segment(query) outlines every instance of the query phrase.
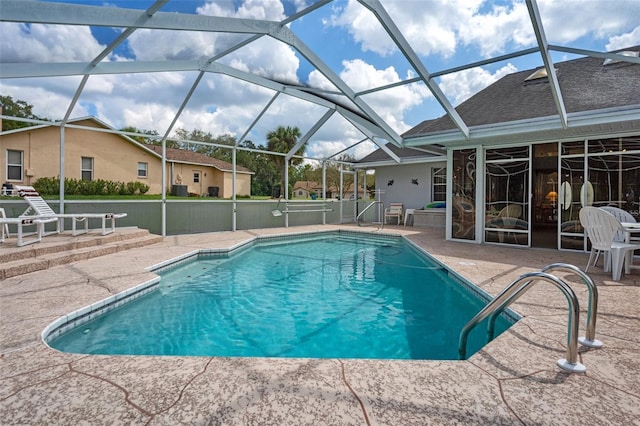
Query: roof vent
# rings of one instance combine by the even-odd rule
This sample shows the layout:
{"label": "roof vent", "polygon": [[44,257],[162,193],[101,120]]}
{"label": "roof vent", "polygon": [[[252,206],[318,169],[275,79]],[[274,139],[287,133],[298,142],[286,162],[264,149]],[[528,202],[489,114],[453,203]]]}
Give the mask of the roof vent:
{"label": "roof vent", "polygon": [[[622,51],[616,53],[619,55],[630,57],[639,57],[640,55],[640,51]],[[603,63],[603,65],[607,65],[622,62],[622,60],[617,58],[606,58]]]}
{"label": "roof vent", "polygon": [[537,69],[526,78],[525,77],[525,81],[529,81],[542,79],[548,77],[547,69],[543,67],[544,68]]}

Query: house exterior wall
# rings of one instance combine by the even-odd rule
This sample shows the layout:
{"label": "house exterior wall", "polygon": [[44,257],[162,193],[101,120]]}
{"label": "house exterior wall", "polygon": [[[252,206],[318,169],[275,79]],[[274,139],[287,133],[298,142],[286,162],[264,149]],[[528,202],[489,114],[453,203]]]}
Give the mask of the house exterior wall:
{"label": "house exterior wall", "polygon": [[301,198],[309,198],[310,196],[310,192],[307,190],[303,188],[296,188],[293,195],[296,197]]}
{"label": "house exterior wall", "polygon": [[[251,193],[251,176],[248,174],[244,174],[236,173],[236,195],[241,196],[249,196]],[[224,198],[231,198],[233,194],[232,193],[232,183],[233,177],[232,173],[228,172],[224,172],[225,181],[224,190]]]}
{"label": "house exterior wall", "polygon": [[[162,189],[161,177],[162,163],[158,156],[116,134],[71,128],[64,132],[65,149],[64,168],[65,178],[82,179],[82,157],[93,158],[93,180],[100,179],[125,182],[139,181],[150,186],[148,194],[160,194]],[[4,135],[0,139],[0,183],[8,182],[14,185],[31,185],[42,177],[59,177],[60,137],[60,128],[51,126]],[[181,176],[183,185],[187,185],[188,192],[200,195],[208,194],[208,187],[219,187],[219,197],[231,198],[232,194],[232,182],[231,173],[223,172],[211,166],[180,163],[167,163],[167,190],[170,194],[172,184],[177,184],[177,174]],[[23,151],[23,177],[19,180],[7,180],[7,150]],[[251,183],[251,175],[237,173],[237,195],[250,195]],[[138,162],[147,163],[147,177],[138,177]],[[73,123],[81,126],[103,128],[92,120],[84,120]],[[201,182],[194,182],[195,171],[199,172]]]}
{"label": "house exterior wall", "polygon": [[[376,188],[385,191],[382,197],[384,202],[385,208],[392,202],[402,202],[404,208],[417,209],[422,208],[433,201],[431,176],[433,168],[440,168],[446,166],[446,162],[441,162],[384,166],[375,167]],[[417,185],[411,182],[417,179]],[[389,185],[392,180],[393,184]]]}
{"label": "house exterior wall", "polygon": [[[101,179],[126,182],[133,181],[140,181],[150,186],[149,193],[160,193],[161,163],[160,159],[117,135],[80,129],[66,129],[64,133],[65,148],[64,153],[64,172],[66,178],[81,179],[82,165],[82,157],[93,158],[93,180]],[[59,177],[60,131],[58,127],[46,127],[2,136],[0,140],[0,160],[2,167],[0,174],[0,181],[15,184],[32,184],[41,177]],[[7,152],[10,148],[23,152],[24,173],[21,180],[7,180]],[[138,178],[138,162],[144,162],[148,165],[146,178]],[[73,123],[84,126],[98,127],[90,120]]]}

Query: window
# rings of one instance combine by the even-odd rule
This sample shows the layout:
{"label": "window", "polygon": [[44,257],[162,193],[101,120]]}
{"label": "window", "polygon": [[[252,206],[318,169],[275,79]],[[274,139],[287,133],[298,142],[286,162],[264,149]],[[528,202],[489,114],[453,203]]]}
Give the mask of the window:
{"label": "window", "polygon": [[432,193],[432,201],[446,201],[446,167],[440,168],[432,168],[432,186],[433,184]]}
{"label": "window", "polygon": [[81,162],[81,179],[84,180],[89,181],[93,180],[93,158],[89,157],[82,157]]}
{"label": "window", "polygon": [[193,175],[193,182],[195,183],[199,183],[200,181],[200,173],[198,172],[194,172]]}
{"label": "window", "polygon": [[22,181],[23,175],[23,151],[9,150],[7,152],[7,180],[11,180]]}
{"label": "window", "polygon": [[138,162],[137,175],[140,178],[144,178],[148,177],[148,163],[144,162]]}

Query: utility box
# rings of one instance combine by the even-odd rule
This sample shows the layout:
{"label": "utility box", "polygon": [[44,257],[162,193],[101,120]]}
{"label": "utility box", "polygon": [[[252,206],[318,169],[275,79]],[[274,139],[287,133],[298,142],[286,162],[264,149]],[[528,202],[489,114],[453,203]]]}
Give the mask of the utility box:
{"label": "utility box", "polygon": [[172,185],[171,195],[175,196],[186,197],[189,195],[188,192],[187,185]]}

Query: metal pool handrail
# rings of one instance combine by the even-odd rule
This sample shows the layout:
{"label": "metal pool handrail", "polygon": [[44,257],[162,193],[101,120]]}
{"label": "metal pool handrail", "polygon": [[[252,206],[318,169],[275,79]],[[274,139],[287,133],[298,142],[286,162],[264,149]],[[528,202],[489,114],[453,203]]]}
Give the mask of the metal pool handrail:
{"label": "metal pool handrail", "polygon": [[[367,206],[357,215],[356,220],[358,226],[362,226],[360,222],[361,217],[371,208],[376,205],[381,205],[384,203],[381,201],[373,201]],[[380,225],[378,229],[382,229],[384,226],[384,222],[382,221],[380,222],[372,222]]]}
{"label": "metal pool handrail", "polygon": [[557,365],[562,369],[569,372],[586,372],[586,367],[577,361],[577,347],[578,343],[577,336],[578,332],[579,310],[579,303],[577,297],[571,288],[561,279],[545,272],[530,272],[522,275],[506,287],[490,302],[464,326],[460,334],[459,345],[459,358],[463,360],[466,359],[466,350],[468,335],[471,330],[484,319],[490,315],[494,310],[505,307],[507,302],[511,303],[525,293],[532,285],[541,280],[549,282],[559,288],[562,292],[567,300],[569,309],[568,316],[567,348],[566,357],[557,361]]}
{"label": "metal pool handrail", "polygon": [[[586,326],[586,336],[577,338],[580,344],[593,348],[598,348],[602,347],[603,343],[595,338],[596,331],[596,324],[598,304],[598,291],[596,285],[588,275],[579,268],[574,265],[563,263],[556,263],[545,266],[540,272],[562,271],[573,273],[579,276],[587,287],[588,291],[588,302]],[[506,306],[510,304],[512,300],[506,300],[503,304],[490,314],[487,327],[487,337],[489,342],[494,338],[495,322],[498,316]],[[511,297],[516,297],[517,293]]]}

